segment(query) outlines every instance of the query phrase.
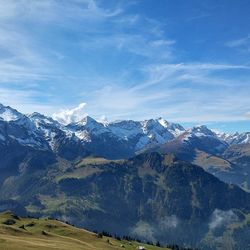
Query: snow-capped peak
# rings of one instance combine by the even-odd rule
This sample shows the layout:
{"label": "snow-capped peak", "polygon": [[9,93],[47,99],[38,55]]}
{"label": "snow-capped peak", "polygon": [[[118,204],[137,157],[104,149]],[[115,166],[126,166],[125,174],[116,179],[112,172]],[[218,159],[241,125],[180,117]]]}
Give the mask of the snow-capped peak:
{"label": "snow-capped peak", "polygon": [[24,116],[25,115],[23,115],[16,110],[11,108],[12,107],[2,105],[1,103],[0,106],[0,119],[7,122],[14,121],[18,120]]}
{"label": "snow-capped peak", "polygon": [[230,134],[222,133],[218,134],[218,137],[230,144],[243,144],[250,143],[250,132],[245,132],[241,133],[235,132],[237,133]]}
{"label": "snow-capped peak", "polygon": [[167,121],[162,118],[159,118],[157,119],[158,121],[163,127],[168,129],[175,137],[180,135],[181,134],[185,132],[184,126],[183,128],[180,124],[174,123],[172,123]]}
{"label": "snow-capped peak", "polygon": [[102,123],[97,122],[96,120],[89,116],[85,116],[83,119],[78,122],[69,124],[67,127],[68,128],[73,131],[85,131],[92,132],[96,134],[100,134],[104,132],[105,132],[106,128],[105,127]]}
{"label": "snow-capped peak", "polygon": [[169,122],[160,117],[160,118],[157,119],[157,120],[163,127],[167,128],[169,126]]}
{"label": "snow-capped peak", "polygon": [[135,138],[137,135],[142,133],[140,122],[135,121],[131,120],[123,120],[119,121],[115,121],[108,124],[107,128],[116,136],[122,139]]}
{"label": "snow-capped peak", "polygon": [[191,130],[191,132],[197,136],[215,136],[215,134],[212,130],[208,129],[205,125],[197,125],[199,126],[194,126]]}
{"label": "snow-capped peak", "polygon": [[82,126],[86,126],[92,124],[94,125],[99,124],[96,120],[89,116],[85,116],[84,118],[74,124],[77,124]]}
{"label": "snow-capped peak", "polygon": [[79,121],[74,123],[70,123],[70,124],[66,126],[66,129],[72,133],[74,133],[78,139],[82,140],[80,141],[90,142],[91,140],[91,135],[96,135],[94,136],[100,135],[106,132],[107,132],[107,130],[105,126],[101,123],[97,122],[96,120],[89,116],[85,116],[82,120]]}
{"label": "snow-capped peak", "polygon": [[[20,113],[16,110],[4,105],[0,104],[0,139],[1,143],[8,141],[9,138],[13,139],[24,145],[28,145],[45,148],[50,146],[53,151],[60,145],[65,142],[82,144],[100,142],[115,145],[118,143],[123,143],[131,150],[137,151],[153,145],[163,144],[176,138],[184,142],[201,141],[210,141],[217,145],[224,144],[220,147],[230,144],[250,143],[250,132],[238,134],[240,133],[231,134],[219,133],[210,129],[203,125],[196,126],[187,130],[179,124],[169,122],[163,118],[143,120],[145,121],[124,120],[104,123],[96,120],[87,115],[81,115],[81,120],[74,121],[67,125],[63,124],[56,120],[36,112],[27,116]],[[7,130],[9,134],[6,134],[5,130],[6,123],[11,129]]]}
{"label": "snow-capped peak", "polygon": [[56,121],[50,117],[44,115],[37,112],[35,112],[27,116],[34,122],[35,122],[35,123],[38,128],[39,124],[54,124],[59,125],[59,122]]}
{"label": "snow-capped peak", "polygon": [[28,146],[43,149],[41,150],[47,149],[47,144],[44,138],[40,136],[40,134],[32,120],[27,116],[8,106],[0,105],[0,122],[1,120],[5,122],[4,126],[7,126],[7,129],[2,130],[0,125],[0,134],[2,133],[1,137],[3,138],[4,137],[7,141],[12,140],[10,141],[15,141],[25,146]]}
{"label": "snow-capped peak", "polygon": [[211,130],[209,129],[204,125],[198,125],[186,130],[185,132],[180,135],[181,140],[187,142],[189,142],[190,139],[196,138],[209,137],[213,137],[217,139],[217,137],[215,133]]}

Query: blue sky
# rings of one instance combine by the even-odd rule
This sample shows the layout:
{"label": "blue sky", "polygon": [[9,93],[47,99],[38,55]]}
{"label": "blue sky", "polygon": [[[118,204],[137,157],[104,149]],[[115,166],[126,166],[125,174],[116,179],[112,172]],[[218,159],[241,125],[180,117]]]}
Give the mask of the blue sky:
{"label": "blue sky", "polygon": [[206,124],[210,127],[226,131],[250,131],[250,115],[250,2],[246,0],[206,0],[202,1],[186,0],[132,0],[128,1],[96,0],[0,0],[0,102],[26,113],[36,111],[49,115],[63,109],[68,110],[76,107],[81,103],[87,103],[81,106],[84,112],[97,119],[104,116],[109,120],[122,119],[133,119],[137,120],[160,117],[189,126],[196,124]]}

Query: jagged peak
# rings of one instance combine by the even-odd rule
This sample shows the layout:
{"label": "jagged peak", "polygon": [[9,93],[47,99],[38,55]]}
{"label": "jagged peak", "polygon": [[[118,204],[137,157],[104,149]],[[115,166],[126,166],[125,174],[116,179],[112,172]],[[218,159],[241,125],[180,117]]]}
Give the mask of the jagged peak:
{"label": "jagged peak", "polygon": [[192,133],[200,133],[206,135],[214,136],[216,134],[205,125],[196,125],[198,126],[194,126],[191,130]]}
{"label": "jagged peak", "polygon": [[86,116],[82,119],[80,121],[76,122],[76,124],[86,126],[84,125],[93,124],[101,124],[98,122],[93,118],[87,115],[88,116]]}
{"label": "jagged peak", "polygon": [[5,121],[9,122],[10,121],[15,121],[20,119],[21,118],[25,117],[26,116],[9,106],[5,106],[2,104],[0,104],[0,118]]}
{"label": "jagged peak", "polygon": [[30,114],[28,114],[29,119],[30,118],[45,119],[53,120],[54,122],[58,122],[52,118],[53,117],[47,116],[38,112],[34,112]]}
{"label": "jagged peak", "polygon": [[170,124],[171,123],[161,117],[160,117],[156,119],[162,126],[167,128]]}
{"label": "jagged peak", "polygon": [[43,114],[42,114],[38,112],[34,112],[30,114],[27,116],[34,118],[32,117],[40,118],[44,118],[42,119],[47,118],[49,118]]}
{"label": "jagged peak", "polygon": [[164,126],[157,120],[159,119],[149,119],[142,121],[141,124],[143,127],[148,129],[157,128],[157,127],[160,128],[164,128]]}
{"label": "jagged peak", "polygon": [[61,124],[57,121],[50,117],[43,114],[37,112],[33,112],[33,113],[28,115],[29,118],[36,123],[41,124],[41,123],[46,124],[55,124],[57,126],[62,126],[62,124]]}
{"label": "jagged peak", "polygon": [[15,112],[22,114],[19,112],[15,109],[7,105],[7,106],[4,105],[0,103],[0,109],[4,109],[2,110],[6,109],[10,110],[14,112]]}

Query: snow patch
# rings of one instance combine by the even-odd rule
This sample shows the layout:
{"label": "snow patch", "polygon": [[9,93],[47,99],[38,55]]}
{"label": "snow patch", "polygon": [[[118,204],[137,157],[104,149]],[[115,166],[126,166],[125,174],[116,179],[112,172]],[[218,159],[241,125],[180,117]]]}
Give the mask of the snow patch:
{"label": "snow patch", "polygon": [[0,134],[0,139],[1,141],[5,141],[5,137],[4,136]]}
{"label": "snow patch", "polygon": [[0,116],[3,120],[8,122],[18,120],[20,118],[20,114],[16,113],[18,112],[14,112],[11,110],[6,108],[4,109],[0,109]]}

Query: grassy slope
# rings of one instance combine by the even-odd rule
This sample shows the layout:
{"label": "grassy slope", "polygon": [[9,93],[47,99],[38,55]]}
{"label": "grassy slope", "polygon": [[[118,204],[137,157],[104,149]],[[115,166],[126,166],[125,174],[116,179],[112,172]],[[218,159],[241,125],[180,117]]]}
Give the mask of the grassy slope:
{"label": "grassy slope", "polygon": [[192,163],[197,165],[201,167],[205,170],[207,170],[211,168],[216,168],[221,170],[222,171],[227,171],[231,169],[231,165],[230,162],[219,157],[212,155],[209,154],[202,151],[196,150],[196,156],[193,162]]}
{"label": "grassy slope", "polygon": [[[135,242],[130,243],[127,241],[119,241],[115,239],[106,237],[101,238],[97,238],[96,234],[82,229],[77,228],[61,222],[54,220],[45,219],[23,218],[16,219],[11,212],[7,212],[0,214],[0,250],[27,250],[31,249],[42,250],[53,250],[57,249],[64,250],[68,249],[77,250],[83,249],[88,250],[103,249],[101,250],[111,249],[130,249],[128,250],[136,249],[139,245],[143,245],[149,250],[168,249],[166,248],[160,248]],[[6,220],[12,220],[16,223],[12,225],[5,225]],[[24,225],[24,229],[19,227]],[[124,248],[120,247],[124,244]]]}

